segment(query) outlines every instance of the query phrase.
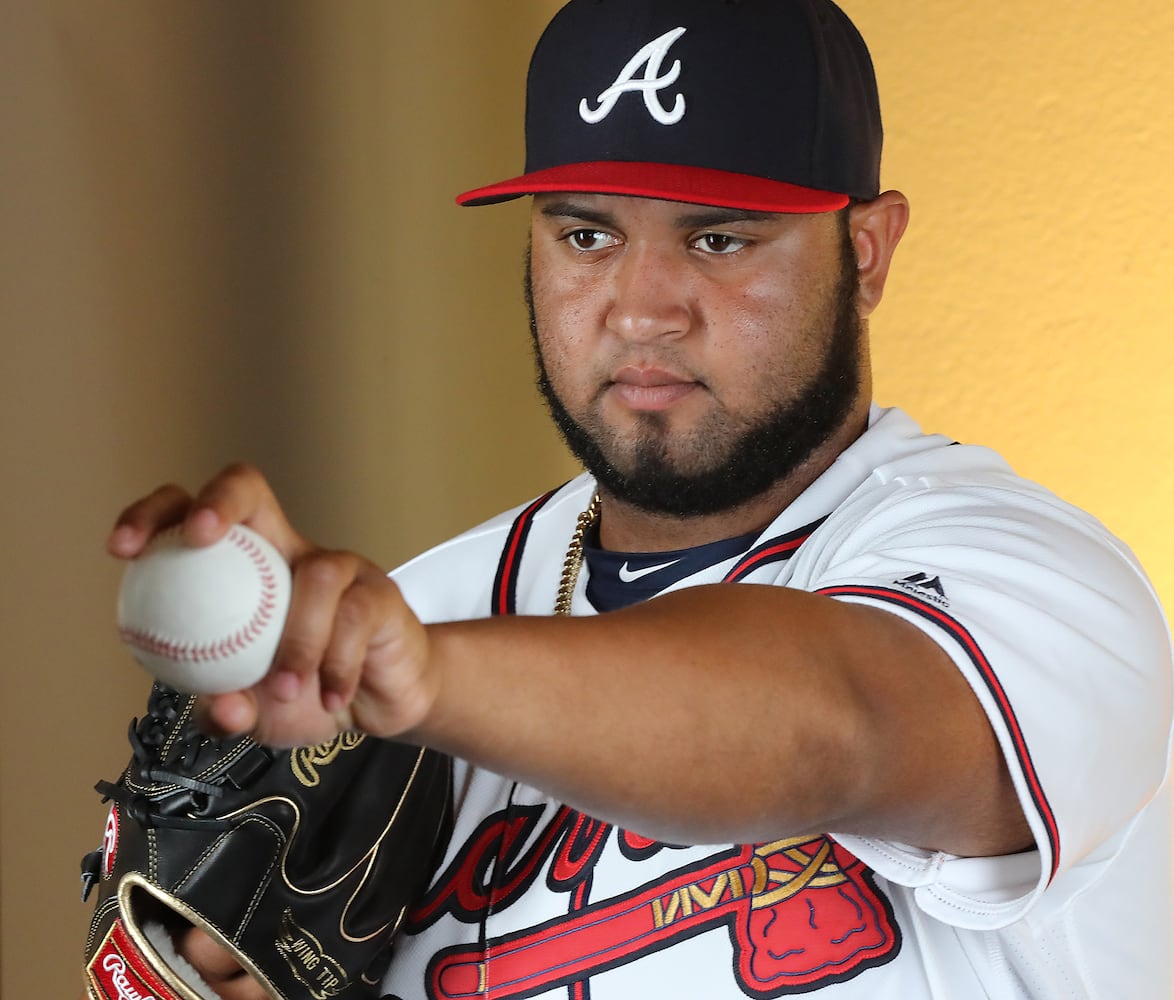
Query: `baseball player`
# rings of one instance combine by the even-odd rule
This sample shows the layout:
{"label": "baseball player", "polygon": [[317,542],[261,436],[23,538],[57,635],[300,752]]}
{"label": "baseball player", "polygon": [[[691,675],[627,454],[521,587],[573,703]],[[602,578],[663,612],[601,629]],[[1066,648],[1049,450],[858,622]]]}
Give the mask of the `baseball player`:
{"label": "baseball player", "polygon": [[[839,1000],[1167,997],[1168,887],[1145,867],[1171,745],[1171,637],[1152,589],[1131,553],[1093,518],[1016,474],[992,451],[922,432],[907,414],[872,402],[866,331],[909,216],[906,198],[879,185],[881,122],[871,59],[855,27],[829,0],[571,0],[542,35],[529,68],[525,173],[460,196],[468,206],[533,196],[527,287],[541,388],[553,418],[586,471],[577,478],[422,555],[389,576],[367,558],[322,549],[292,529],[258,471],[233,466],[193,496],[168,486],[131,505],[118,521],[109,548],[129,558],[162,526],[181,522],[191,544],[208,543],[242,520],[272,539],[295,567],[292,613],[273,670],[256,688],[205,700],[205,725],[278,743],[315,743],[347,728],[436,748],[456,758],[454,833],[427,894],[413,907],[382,989],[405,1000],[825,996]],[[245,973],[194,930],[176,942],[220,996],[260,996]]]}

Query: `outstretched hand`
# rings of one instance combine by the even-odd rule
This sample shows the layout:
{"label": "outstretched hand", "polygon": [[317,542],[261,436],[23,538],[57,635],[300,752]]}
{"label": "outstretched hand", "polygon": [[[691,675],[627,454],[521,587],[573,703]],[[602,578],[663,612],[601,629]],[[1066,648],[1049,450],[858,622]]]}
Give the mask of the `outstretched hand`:
{"label": "outstretched hand", "polygon": [[109,553],[125,560],[139,555],[156,533],[179,524],[186,544],[200,547],[220,540],[233,524],[243,523],[265,536],[290,563],[293,581],[289,613],[274,661],[266,677],[248,690],[200,697],[202,725],[214,735],[248,733],[261,743],[284,746],[322,743],[344,730],[358,730],[385,737],[405,734],[421,723],[435,699],[435,678],[429,670],[427,633],[381,568],[358,554],[321,548],[293,529],[264,477],[251,466],[234,464],[213,478],[194,497],[176,485],[163,486],[126,508],[118,518],[107,543]]}

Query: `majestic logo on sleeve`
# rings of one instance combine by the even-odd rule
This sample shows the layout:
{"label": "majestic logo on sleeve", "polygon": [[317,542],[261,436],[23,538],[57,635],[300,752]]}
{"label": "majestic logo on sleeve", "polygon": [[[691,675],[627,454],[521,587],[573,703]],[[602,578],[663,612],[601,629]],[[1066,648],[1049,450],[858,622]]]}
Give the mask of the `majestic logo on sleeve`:
{"label": "majestic logo on sleeve", "polygon": [[[613,83],[597,96],[598,107],[592,110],[587,99],[582,99],[579,106],[579,115],[587,124],[597,124],[606,118],[614,108],[622,95],[628,92],[641,92],[648,112],[655,121],[663,125],[674,125],[681,121],[685,113],[685,97],[678,92],[671,108],[665,108],[657,95],[676,81],[681,71],[681,61],[676,59],[668,71],[662,74],[661,67],[669,48],[685,33],[686,28],[678,27],[664,34],[643,47],[629,60]],[[637,77],[637,72],[644,66],[643,76]]]}
{"label": "majestic logo on sleeve", "polygon": [[744,994],[765,1000],[816,990],[894,960],[902,941],[890,905],[861,862],[827,836],[799,837],[762,844],[736,846],[680,867],[613,899],[589,900],[595,868],[612,833],[622,858],[631,863],[645,860],[673,847],[619,830],[564,807],[540,830],[541,807],[516,808],[486,818],[411,917],[410,932],[418,933],[447,914],[466,924],[480,925],[489,910],[501,915],[534,885],[543,868],[547,890],[568,895],[568,914],[490,939],[441,949],[430,962],[426,984],[429,1000],[520,1000],[565,987],[570,1000],[587,1000],[591,977],[707,933],[726,933],[732,945],[732,974]]}
{"label": "majestic logo on sleeve", "polygon": [[941,607],[948,608],[950,604],[939,576],[931,576],[924,572],[916,572],[908,576],[893,581],[894,585],[907,592],[929,601]]}

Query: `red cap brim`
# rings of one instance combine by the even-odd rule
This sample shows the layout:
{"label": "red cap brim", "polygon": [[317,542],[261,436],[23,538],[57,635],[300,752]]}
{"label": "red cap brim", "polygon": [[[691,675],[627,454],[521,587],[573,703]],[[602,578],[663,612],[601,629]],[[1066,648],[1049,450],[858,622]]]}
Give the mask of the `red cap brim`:
{"label": "red cap brim", "polygon": [[568,164],[536,171],[461,194],[456,199],[459,205],[474,206],[496,203],[531,194],[554,192],[575,192],[626,195],[753,211],[785,213],[814,213],[840,210],[849,203],[848,196],[754,176],[705,168],[657,163],[605,161]]}

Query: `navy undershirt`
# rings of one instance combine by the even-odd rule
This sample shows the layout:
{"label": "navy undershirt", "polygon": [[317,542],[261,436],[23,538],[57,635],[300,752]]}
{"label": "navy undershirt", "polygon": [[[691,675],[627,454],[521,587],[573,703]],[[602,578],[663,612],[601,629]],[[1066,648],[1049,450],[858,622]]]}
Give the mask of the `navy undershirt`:
{"label": "navy undershirt", "polygon": [[758,537],[757,532],[681,550],[644,553],[616,552],[599,548],[598,526],[594,526],[584,540],[584,560],[590,572],[585,595],[596,610],[602,612],[620,609],[649,598],[687,577],[725,560],[734,558],[747,551]]}

